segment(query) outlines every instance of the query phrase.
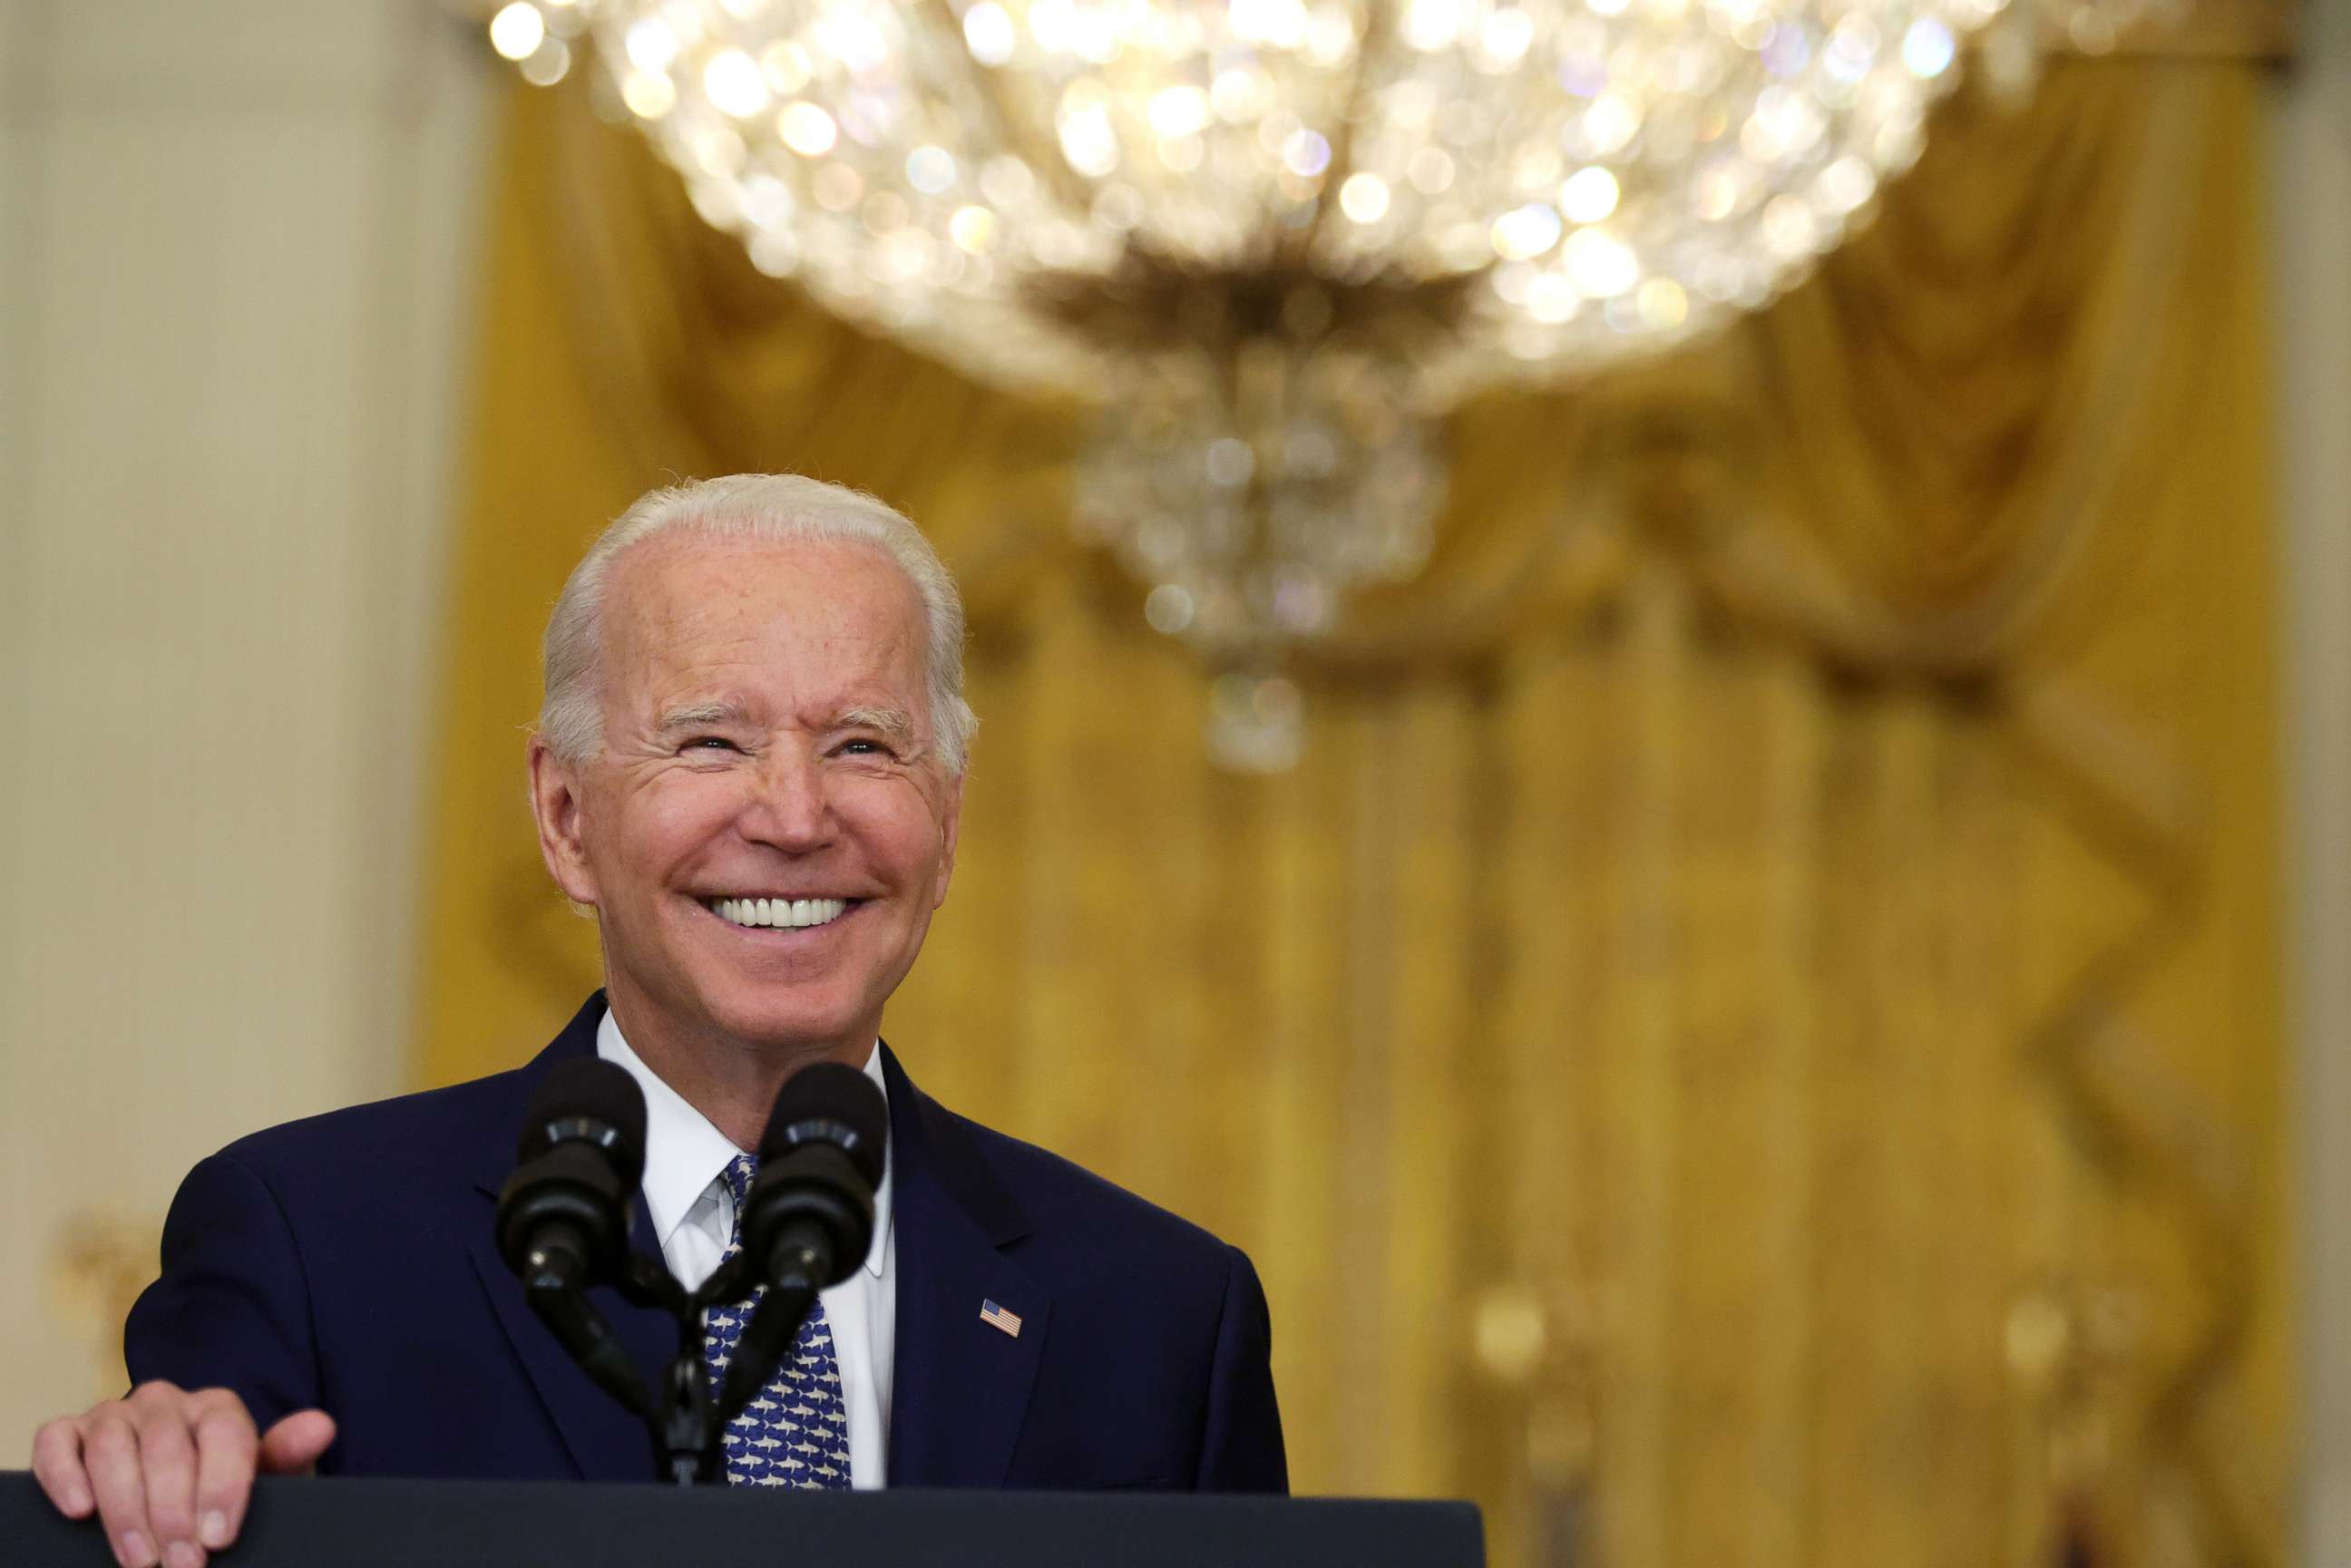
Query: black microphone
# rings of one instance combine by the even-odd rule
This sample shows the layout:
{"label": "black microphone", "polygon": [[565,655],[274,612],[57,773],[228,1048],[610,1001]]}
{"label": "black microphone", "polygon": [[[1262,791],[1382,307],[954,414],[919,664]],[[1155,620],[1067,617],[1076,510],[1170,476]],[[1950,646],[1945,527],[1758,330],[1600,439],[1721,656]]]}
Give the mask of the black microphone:
{"label": "black microphone", "polygon": [[823,1061],[793,1074],[779,1092],[760,1145],[760,1167],[747,1193],[739,1223],[743,1247],[737,1261],[748,1281],[728,1281],[722,1290],[754,1281],[768,1287],[737,1347],[719,1403],[719,1422],[729,1421],[764,1387],[797,1333],[818,1291],[850,1277],[863,1261],[871,1246],[874,1221],[873,1195],[883,1175],[888,1117],[883,1094],[864,1073],[841,1064]]}
{"label": "black microphone", "polygon": [[629,1071],[614,1063],[593,1058],[563,1061],[548,1074],[531,1102],[517,1148],[518,1165],[500,1193],[496,1215],[497,1245],[506,1262],[533,1289],[573,1290],[617,1279],[625,1258],[630,1200],[642,1177],[646,1123],[645,1099]]}
{"label": "black microphone", "polygon": [[863,1072],[835,1062],[820,1062],[793,1075],[778,1097],[760,1145],[760,1167],[747,1193],[742,1225],[744,1249],[758,1280],[772,1284],[794,1284],[805,1277],[812,1289],[825,1289],[849,1277],[869,1251],[873,1222],[873,1194],[883,1174],[887,1132],[887,1108],[881,1092]]}
{"label": "black microphone", "polygon": [[518,1145],[518,1164],[501,1191],[496,1217],[496,1240],[504,1261],[521,1278],[529,1306],[592,1379],[634,1413],[647,1413],[651,1400],[636,1369],[584,1291],[620,1279],[626,1264],[629,1205],[642,1176],[647,1116],[643,1092],[625,1069],[600,1059],[565,1061],[549,1072],[532,1099]]}

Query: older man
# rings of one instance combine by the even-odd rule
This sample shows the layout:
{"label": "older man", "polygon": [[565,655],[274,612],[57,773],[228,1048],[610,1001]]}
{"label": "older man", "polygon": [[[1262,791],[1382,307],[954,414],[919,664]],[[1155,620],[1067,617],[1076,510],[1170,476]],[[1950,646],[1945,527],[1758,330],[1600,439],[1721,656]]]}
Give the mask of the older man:
{"label": "older man", "polygon": [[[40,1429],[34,1468],[64,1512],[99,1515],[124,1568],[193,1568],[235,1536],[256,1470],[646,1479],[653,1469],[644,1431],[569,1363],[494,1254],[490,1216],[528,1099],[554,1062],[596,1053],[631,1071],[648,1098],[647,1159],[638,1230],[691,1285],[717,1265],[769,1106],[791,1072],[822,1060],[863,1069],[885,1092],[892,1124],[872,1249],[863,1269],[822,1296],[783,1373],[804,1396],[747,1412],[728,1436],[730,1480],[839,1484],[1281,1490],[1286,1482],[1262,1293],[1245,1257],[1208,1235],[1050,1155],[955,1117],[917,1091],[878,1037],[885,1002],[912,966],[952,877],[970,714],[961,696],[962,613],[950,579],[913,525],[871,498],[801,478],[752,475],[649,494],[603,534],[567,582],[548,630],[542,722],[528,747],[531,796],[544,860],[565,895],[597,914],[607,984],[542,1054],[516,1072],[290,1124],[245,1139],[200,1165],[183,1186],[165,1231],[162,1277],[140,1299],[125,1334],[132,1393]],[[600,1292],[600,1304],[648,1371],[666,1350],[663,1320]],[[810,1456],[788,1471],[761,1462],[774,1451]]]}

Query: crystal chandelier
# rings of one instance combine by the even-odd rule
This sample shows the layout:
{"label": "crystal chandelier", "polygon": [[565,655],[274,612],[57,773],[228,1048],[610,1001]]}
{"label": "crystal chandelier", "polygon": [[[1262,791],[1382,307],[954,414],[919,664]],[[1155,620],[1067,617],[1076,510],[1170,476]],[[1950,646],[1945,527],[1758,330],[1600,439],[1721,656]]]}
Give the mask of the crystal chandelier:
{"label": "crystal chandelier", "polygon": [[[1503,379],[1555,376],[1686,337],[1787,287],[1920,152],[1925,110],[1951,83],[1959,43],[1988,24],[2012,41],[2031,0],[514,0],[491,19],[492,43],[536,82],[556,80],[591,39],[601,82],[684,178],[703,218],[740,236],[758,267],[802,285],[820,303],[999,383],[1081,393],[1104,411],[1077,478],[1078,521],[1147,582],[1150,623],[1189,641],[1220,671],[1211,737],[1232,765],[1278,768],[1295,753],[1295,694],[1276,674],[1285,650],[1330,629],[1351,587],[1416,570],[1446,486],[1434,422],[1468,394]],[[2074,0],[2105,26],[2133,0]]]}

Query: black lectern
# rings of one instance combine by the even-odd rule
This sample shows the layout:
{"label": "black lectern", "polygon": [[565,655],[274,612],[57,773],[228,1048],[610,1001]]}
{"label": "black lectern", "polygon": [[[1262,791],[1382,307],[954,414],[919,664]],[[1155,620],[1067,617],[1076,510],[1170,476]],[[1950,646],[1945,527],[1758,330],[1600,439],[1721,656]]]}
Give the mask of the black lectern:
{"label": "black lectern", "polygon": [[[241,1541],[218,1559],[225,1568],[1482,1568],[1482,1524],[1472,1504],[1165,1494],[923,1491],[854,1493],[554,1483],[263,1479],[258,1484]],[[0,1559],[10,1568],[105,1568],[113,1559],[96,1524],[59,1518],[26,1473],[0,1472]]]}

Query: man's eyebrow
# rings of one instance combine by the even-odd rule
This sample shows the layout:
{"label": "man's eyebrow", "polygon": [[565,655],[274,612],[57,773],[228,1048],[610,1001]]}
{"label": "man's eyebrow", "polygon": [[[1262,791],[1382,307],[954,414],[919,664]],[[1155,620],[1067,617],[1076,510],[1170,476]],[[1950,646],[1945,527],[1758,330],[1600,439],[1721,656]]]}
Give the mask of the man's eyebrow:
{"label": "man's eyebrow", "polygon": [[913,717],[904,710],[887,706],[865,706],[846,709],[837,715],[831,727],[871,729],[897,743],[911,743],[916,735]]}
{"label": "man's eyebrow", "polygon": [[663,715],[657,727],[660,734],[699,727],[747,724],[747,712],[740,704],[723,700],[695,703],[673,708]]}

